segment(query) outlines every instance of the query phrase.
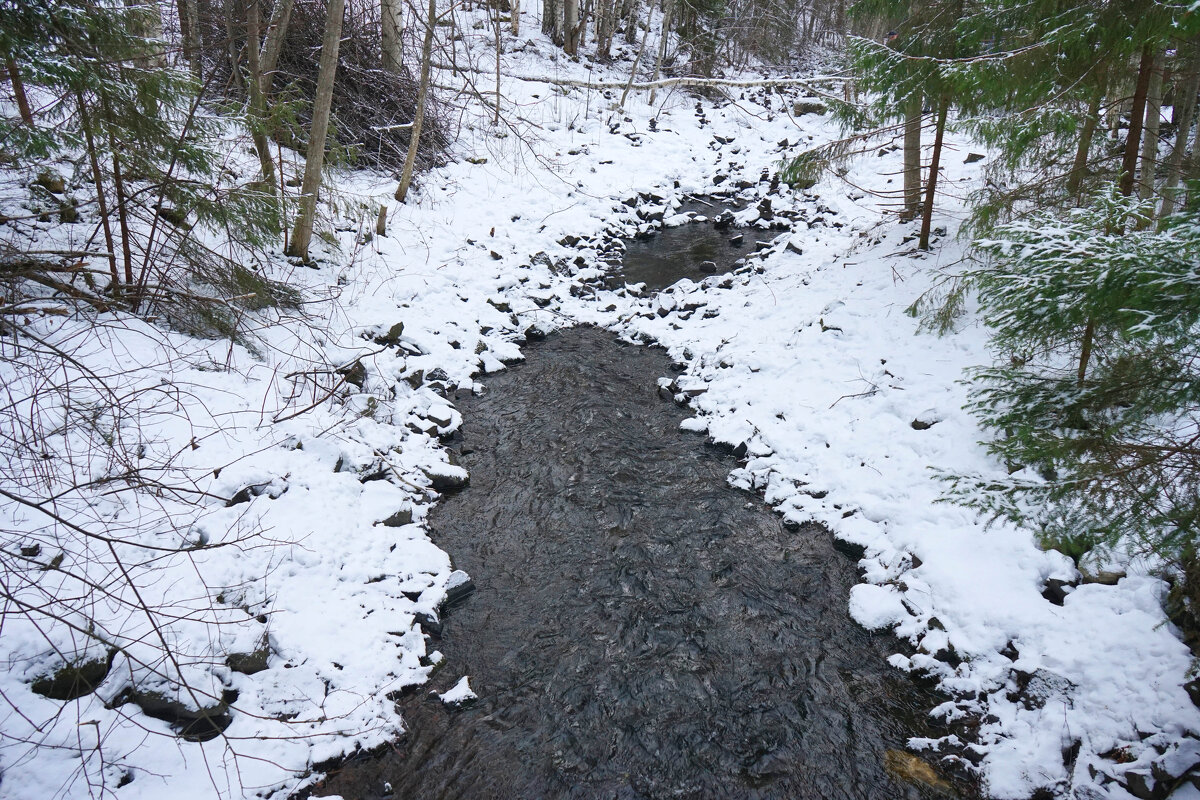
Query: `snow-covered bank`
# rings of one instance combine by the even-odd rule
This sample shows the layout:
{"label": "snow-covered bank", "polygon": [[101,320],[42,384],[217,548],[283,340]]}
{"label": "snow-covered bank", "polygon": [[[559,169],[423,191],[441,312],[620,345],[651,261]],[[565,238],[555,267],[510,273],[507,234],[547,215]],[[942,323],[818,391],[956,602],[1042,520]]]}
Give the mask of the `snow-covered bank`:
{"label": "snow-covered bank", "polygon": [[[1041,596],[1046,579],[1076,577],[1066,557],[1038,550],[1029,532],[982,526],[968,511],[935,502],[942,490],[931,469],[1000,471],[983,456],[978,428],[962,410],[961,369],[989,361],[983,333],[970,313],[947,338],[921,332],[904,310],[962,256],[952,234],[978,165],[964,165],[965,142],[947,166],[949,192],[935,222],[951,229],[931,255],[920,257],[864,191],[899,173],[899,153],[864,156],[809,191],[772,196],[772,214],[796,217],[791,233],[758,229],[746,238],[774,242],[731,280],[697,278],[655,298],[597,288],[604,269],[600,247],[614,233],[652,227],[623,202],[641,193],[665,198],[657,206],[745,181],[749,224],[781,157],[838,133],[821,115],[792,116],[788,98],[761,90],[720,104],[671,93],[656,110],[637,96],[622,115],[610,108],[618,95],[505,79],[502,94],[522,118],[497,131],[476,108],[458,145],[461,160],[425,176],[409,204],[391,211],[387,237],[367,238],[375,202],[391,200],[392,181],[364,174],[338,175],[336,241],[317,270],[294,270],[286,277],[314,297],[330,296],[306,323],[263,327],[256,350],[171,336],[134,320],[120,320],[90,358],[138,365],[130,384],[176,386],[170,413],[144,419],[142,437],[174,455],[171,467],[213,497],[194,532],[209,543],[259,531],[273,546],[181,551],[153,587],[161,599],[213,598],[206,617],[180,619],[171,629],[179,649],[197,655],[188,675],[216,696],[236,691],[226,735],[203,744],[176,741],[167,725],[128,706],[104,707],[138,680],[146,623],[113,611],[115,637],[126,643],[98,693],[64,703],[32,695],[28,683],[56,662],[36,630],[4,629],[5,691],[27,715],[4,711],[3,794],[14,797],[84,796],[89,778],[125,797],[243,796],[301,787],[312,764],[393,738],[403,729],[388,694],[426,680],[438,660],[419,623],[433,621],[451,580],[451,557],[429,541],[422,524],[436,490],[462,478],[436,440],[459,424],[453,392],[477,389],[519,354],[523,331],[589,321],[665,345],[688,369],[676,382],[698,413],[688,428],[745,448],[748,461],[730,480],[758,489],[791,520],[817,519],[864,549],[865,582],[847,600],[858,621],[911,639],[923,653],[895,664],[932,673],[955,697],[937,713],[981,721],[967,749],[996,797],[1027,797],[1043,787],[1060,796],[1127,796],[1105,776],[1191,767],[1200,717],[1182,688],[1191,659],[1160,611],[1161,583],[1136,573],[1114,586],[1084,585],[1055,606]],[[533,35],[504,57],[512,74],[547,73],[552,46]],[[70,338],[83,328],[76,320],[44,317],[29,324],[46,336]],[[557,75],[583,80],[604,69],[560,59]],[[227,656],[265,654],[265,670],[233,669]],[[363,365],[348,381],[319,372],[324,362]],[[40,524],[22,510],[5,505],[6,528]],[[464,676],[440,673],[433,687],[444,693]],[[247,486],[246,502],[224,505]]]}

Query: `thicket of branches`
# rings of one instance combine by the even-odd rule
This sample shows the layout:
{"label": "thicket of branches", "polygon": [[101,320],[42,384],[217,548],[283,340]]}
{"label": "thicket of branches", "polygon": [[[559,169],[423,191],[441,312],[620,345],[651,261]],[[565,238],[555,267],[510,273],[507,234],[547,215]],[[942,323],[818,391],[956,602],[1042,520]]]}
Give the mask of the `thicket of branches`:
{"label": "thicket of branches", "polygon": [[[410,23],[402,33],[403,52],[409,57],[396,68],[385,68],[381,49],[380,10],[377,3],[349,3],[346,9],[331,108],[331,147],[335,148],[336,162],[372,167],[398,174],[404,164],[420,89],[414,73],[420,62],[419,42],[425,21],[409,8]],[[313,118],[312,98],[316,95],[319,55],[326,22],[326,4],[317,0],[297,0],[293,3],[281,48],[271,78],[271,134],[285,146],[303,150]],[[201,27],[199,59],[204,66],[207,84],[213,94],[240,103],[247,102],[247,3],[243,0],[197,0]],[[434,101],[427,104],[416,164],[421,171],[440,163],[451,136],[448,108]],[[258,0],[257,16],[265,25],[272,18],[273,3]]]}

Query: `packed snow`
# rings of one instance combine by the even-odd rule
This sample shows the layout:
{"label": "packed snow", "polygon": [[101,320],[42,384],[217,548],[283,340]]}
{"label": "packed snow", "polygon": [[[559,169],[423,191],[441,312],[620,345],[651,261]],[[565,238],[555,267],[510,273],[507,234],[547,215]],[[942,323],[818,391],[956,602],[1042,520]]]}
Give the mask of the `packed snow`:
{"label": "packed snow", "polygon": [[[666,349],[686,370],[663,383],[695,412],[682,428],[745,449],[745,463],[728,476],[733,485],[757,491],[790,522],[818,521],[863,550],[862,581],[846,600],[856,621],[911,642],[891,663],[936,680],[949,696],[933,713],[959,726],[943,740],[911,742],[934,764],[977,770],[990,796],[1128,797],[1129,774],[1180,775],[1200,760],[1200,712],[1184,690],[1192,658],[1162,611],[1163,584],[1139,561],[1114,585],[1083,582],[1068,557],[1039,549],[1031,532],[985,522],[942,498],[936,471],[1006,474],[978,442],[983,434],[964,409],[963,369],[991,362],[985,332],[969,307],[947,336],[929,332],[905,309],[953,275],[966,248],[954,235],[985,164],[963,164],[971,143],[950,136],[935,248],[926,255],[871,191],[899,181],[900,149],[858,156],[808,190],[771,192],[769,179],[784,158],[842,135],[824,115],[791,113],[791,94],[733,89],[728,103],[663,90],[654,108],[637,92],[617,111],[618,90],[552,87],[528,76],[621,81],[621,70],[567,59],[536,32],[506,42],[503,73],[503,123],[493,127],[487,107],[467,113],[453,162],[422,176],[408,203],[395,208],[390,177],[359,172],[338,173],[326,203],[334,218],[315,271],[278,261],[269,267],[314,300],[302,318],[264,310],[253,344],[193,339],[114,314],[98,332],[85,317],[30,316],[26,329],[51,342],[84,344],[78,355],[88,367],[121,374],[123,385],[142,402],[136,433],[170,478],[192,482],[205,500],[182,541],[136,576],[149,601],[180,612],[163,634],[185,661],[164,665],[152,625],[117,602],[95,610],[118,652],[98,691],[66,702],[33,695],[30,683],[63,663],[54,651],[77,652],[69,630],[43,632],[10,616],[3,631],[2,794],[12,798],[81,797],[100,784],[121,798],[284,796],[316,781],[314,765],[397,738],[405,728],[390,696],[426,681],[449,704],[475,697],[466,678],[434,673],[441,659],[420,627],[467,578],[430,539],[424,524],[432,501],[469,477],[448,459],[437,438],[461,425],[455,393],[486,390],[487,375],[520,360],[525,331],[591,323]],[[683,280],[655,297],[634,287],[604,288],[606,242],[658,226],[699,224],[676,212],[684,200],[740,184],[748,257],[736,273]],[[231,722],[220,738],[192,743],[121,697],[146,683],[191,710],[228,703]],[[138,542],[163,544],[172,537],[154,523],[189,506],[168,496],[125,507],[96,495],[89,516],[129,526]],[[0,507],[5,529],[35,530],[49,521],[11,502]],[[43,573],[70,591],[89,567],[81,561]],[[361,386],[320,372],[323,364],[363,366]],[[369,236],[379,203],[391,205],[386,237]],[[262,670],[235,669],[229,655],[265,655]],[[773,230],[757,206],[769,194],[774,220],[790,219],[789,230]],[[1050,579],[1067,582],[1061,606],[1041,594]],[[33,377],[4,374],[3,383],[16,388]],[[150,557],[128,546],[125,556],[141,564]]]}

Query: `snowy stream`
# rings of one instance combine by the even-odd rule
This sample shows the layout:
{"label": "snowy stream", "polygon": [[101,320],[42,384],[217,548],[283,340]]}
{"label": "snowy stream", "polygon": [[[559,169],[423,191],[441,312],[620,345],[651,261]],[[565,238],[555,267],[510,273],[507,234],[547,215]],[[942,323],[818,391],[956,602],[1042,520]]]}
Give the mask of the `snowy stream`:
{"label": "snowy stream", "polygon": [[[939,701],[885,661],[899,646],[891,635],[871,634],[852,621],[846,608],[857,556],[840,551],[829,531],[815,525],[789,532],[758,497],[728,486],[726,475],[737,464],[733,454],[678,429],[685,412],[657,396],[656,379],[673,371],[663,350],[624,344],[611,332],[580,326],[525,347],[526,363],[489,378],[487,392],[458,402],[465,424],[449,443],[472,476],[468,488],[443,500],[430,516],[430,536],[474,579],[478,589],[445,616],[440,637],[431,643],[447,660],[430,684],[399,699],[409,732],[390,749],[337,767],[314,794],[339,794],[347,798],[771,797],[861,800],[948,796],[923,784],[898,780],[891,765],[909,736],[931,735],[925,713]],[[697,234],[712,236],[710,225],[669,229],[649,244],[686,251]],[[466,675],[479,700],[462,707],[446,706],[436,697]]]}

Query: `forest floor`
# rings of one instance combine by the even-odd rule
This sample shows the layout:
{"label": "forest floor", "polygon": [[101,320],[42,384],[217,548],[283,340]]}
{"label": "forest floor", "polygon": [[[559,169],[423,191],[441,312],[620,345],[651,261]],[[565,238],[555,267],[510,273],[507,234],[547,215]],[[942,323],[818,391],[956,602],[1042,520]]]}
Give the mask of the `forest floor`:
{"label": "forest floor", "polygon": [[[178,454],[171,468],[215,498],[190,528],[213,542],[241,531],[258,534],[262,546],[193,551],[162,563],[151,597],[217,596],[222,628],[180,619],[171,631],[181,648],[210,655],[187,666],[189,679],[238,693],[225,735],[203,744],[176,739],[168,723],[115,703],[136,672],[117,661],[97,693],[63,703],[31,694],[29,681],[55,664],[35,632],[6,628],[0,689],[25,712],[0,715],[9,742],[0,753],[5,798],[77,797],[101,783],[121,798],[283,796],[315,781],[314,765],[393,740],[404,728],[389,694],[427,680],[439,661],[419,622],[434,619],[452,581],[452,556],[430,542],[424,524],[432,500],[466,474],[450,462],[438,438],[461,425],[454,394],[485,390],[489,375],[520,359],[525,331],[591,323],[665,348],[684,370],[663,380],[664,390],[691,398],[686,429],[739,448],[746,462],[728,476],[735,486],[756,489],[789,521],[816,521],[862,549],[861,580],[846,600],[858,623],[910,641],[918,654],[892,656],[893,666],[933,678],[951,697],[933,713],[956,726],[946,739],[910,742],[932,763],[978,770],[993,797],[1156,797],[1200,759],[1200,713],[1184,690],[1192,658],[1162,611],[1164,585],[1141,559],[1094,565],[1085,577],[1066,556],[1038,548],[1031,532],[985,521],[942,498],[937,471],[1006,474],[978,442],[984,436],[965,410],[964,369],[992,361],[984,331],[969,302],[946,335],[930,332],[905,309],[954,278],[966,247],[956,236],[969,192],[983,181],[988,160],[965,163],[975,145],[951,134],[934,221],[940,235],[927,253],[873,192],[900,185],[900,142],[880,141],[805,191],[771,188],[782,158],[843,135],[826,114],[793,114],[801,90],[729,89],[729,98],[703,99],[666,89],[651,108],[644,93],[631,93],[624,112],[613,109],[621,92],[558,87],[514,76],[622,80],[627,61],[611,68],[565,58],[525,19],[527,35],[504,39],[501,124],[477,101],[467,106],[450,164],[422,175],[408,203],[395,208],[390,177],[363,172],[338,172],[324,210],[333,217],[312,270],[278,259],[271,268],[314,300],[300,319],[263,312],[251,347],[166,333],[150,324],[115,316],[96,334],[84,319],[47,316],[28,323],[48,337],[93,337],[87,358],[131,365],[126,380],[181,386],[173,411],[142,419],[140,436]],[[615,238],[696,222],[674,211],[685,201],[731,190],[742,200],[746,261],[730,274],[684,280],[658,294],[604,283]],[[225,655],[263,649],[268,668],[246,675],[227,666]],[[337,387],[312,371],[316,364],[361,364]],[[391,205],[386,236],[371,235],[380,202]],[[445,692],[464,676],[439,673],[429,688]],[[15,509],[4,510],[9,525],[34,524]],[[223,503],[250,485],[249,503]],[[1112,585],[1093,579],[1118,570],[1126,574]],[[1189,783],[1173,796],[1200,797]]]}

